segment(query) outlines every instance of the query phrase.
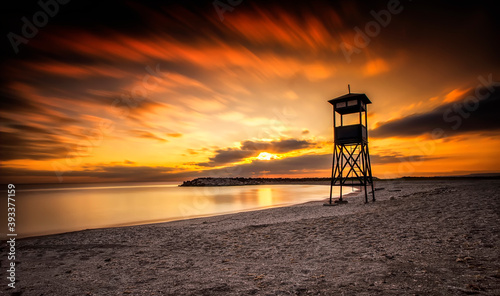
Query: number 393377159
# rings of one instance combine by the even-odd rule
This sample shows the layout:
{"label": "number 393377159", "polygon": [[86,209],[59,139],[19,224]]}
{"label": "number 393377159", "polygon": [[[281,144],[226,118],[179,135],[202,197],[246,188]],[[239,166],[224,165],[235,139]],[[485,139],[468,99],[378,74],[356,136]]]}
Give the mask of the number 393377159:
{"label": "number 393377159", "polygon": [[8,231],[12,233],[15,233],[15,226],[16,228],[15,219],[15,209],[16,211],[15,204],[15,185],[9,183],[8,188],[8,203],[7,207],[8,215]]}

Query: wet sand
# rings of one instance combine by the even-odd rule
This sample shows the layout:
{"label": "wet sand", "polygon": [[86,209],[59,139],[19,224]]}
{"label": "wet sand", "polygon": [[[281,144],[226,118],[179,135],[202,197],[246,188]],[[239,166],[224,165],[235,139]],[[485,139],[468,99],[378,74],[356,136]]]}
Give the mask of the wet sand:
{"label": "wet sand", "polygon": [[[363,193],[348,197],[349,204],[333,207],[323,207],[321,201],[294,206],[189,220],[148,225],[92,230],[19,240],[17,248],[16,290],[9,289],[4,276],[0,291],[8,293],[15,291],[19,295],[370,295],[500,295],[500,180],[461,181],[378,181],[374,187],[385,188],[376,192],[378,202],[365,204]],[[2,270],[6,261],[2,257]]]}

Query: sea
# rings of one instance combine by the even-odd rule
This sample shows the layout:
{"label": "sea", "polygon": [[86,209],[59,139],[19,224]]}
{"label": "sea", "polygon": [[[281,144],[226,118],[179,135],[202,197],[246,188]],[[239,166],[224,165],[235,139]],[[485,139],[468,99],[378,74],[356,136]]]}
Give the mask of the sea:
{"label": "sea", "polygon": [[[82,230],[156,223],[270,208],[293,205],[313,201],[321,201],[329,196],[329,186],[321,185],[262,185],[203,187],[178,187],[179,183],[167,182],[163,183],[126,183],[88,184],[36,185],[17,185],[14,200],[9,207],[15,207],[14,231],[8,228],[8,208],[3,206],[8,204],[7,190],[0,198],[1,206],[0,219],[1,239],[7,238],[7,234],[15,233],[19,238],[48,235]],[[338,188],[334,187],[334,196],[338,196]]]}

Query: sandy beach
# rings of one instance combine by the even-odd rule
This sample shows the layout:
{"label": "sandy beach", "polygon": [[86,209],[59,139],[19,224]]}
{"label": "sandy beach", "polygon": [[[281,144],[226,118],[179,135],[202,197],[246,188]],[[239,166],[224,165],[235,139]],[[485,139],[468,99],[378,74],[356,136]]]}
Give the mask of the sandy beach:
{"label": "sandy beach", "polygon": [[[356,194],[348,197],[349,204],[333,207],[323,207],[321,201],[286,207],[165,223],[126,227],[91,230],[18,240],[17,276],[16,290],[9,289],[3,276],[1,292],[16,295],[463,295],[467,294],[500,295],[500,180],[442,181],[422,181],[378,181],[374,187],[385,189],[376,191],[377,202],[364,204],[364,194]],[[325,186],[325,198],[329,190]]]}

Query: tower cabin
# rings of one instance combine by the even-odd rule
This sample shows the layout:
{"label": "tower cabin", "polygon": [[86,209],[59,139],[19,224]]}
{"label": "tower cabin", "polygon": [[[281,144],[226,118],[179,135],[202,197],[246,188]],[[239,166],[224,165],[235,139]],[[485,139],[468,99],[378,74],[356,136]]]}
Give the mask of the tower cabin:
{"label": "tower cabin", "polygon": [[[368,141],[367,130],[367,104],[371,104],[371,102],[365,94],[350,93],[328,101],[333,105],[334,137],[334,144],[350,144],[366,142]],[[344,115],[352,114],[355,113],[359,113],[359,123],[357,124],[344,125]],[[340,114],[340,119],[338,123],[336,121],[336,113]]]}

